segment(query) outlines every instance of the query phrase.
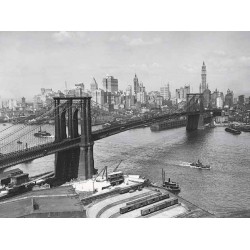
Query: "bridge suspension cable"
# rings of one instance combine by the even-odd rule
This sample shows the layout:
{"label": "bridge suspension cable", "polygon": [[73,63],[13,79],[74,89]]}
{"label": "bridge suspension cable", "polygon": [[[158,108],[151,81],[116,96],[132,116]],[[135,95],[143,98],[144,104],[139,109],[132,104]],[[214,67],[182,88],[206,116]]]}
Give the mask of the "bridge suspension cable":
{"label": "bridge suspension cable", "polygon": [[[3,144],[0,148],[2,154],[3,150],[15,143],[15,146],[13,145],[16,150],[14,151],[18,151],[28,146],[27,143],[31,143],[33,147],[34,146],[32,140],[37,142],[37,144],[42,141],[35,138],[33,133],[31,135],[31,131],[32,133],[39,128],[43,127],[43,128],[47,126],[51,128],[51,125],[45,124],[41,124],[34,126],[31,124],[26,124],[19,128],[18,128],[10,134],[9,134],[4,137],[0,139],[1,144]],[[59,107],[63,107],[67,103],[60,103],[62,104],[58,105],[52,109],[38,117],[40,119],[47,116],[52,113],[54,114],[55,109]],[[64,111],[68,111],[68,110],[71,106],[67,105],[60,113],[50,118],[54,119],[60,115]],[[51,137],[46,137],[44,138],[38,138],[44,140],[40,144],[40,145],[53,140]],[[25,136],[25,141],[29,141],[25,143],[24,144],[21,140],[22,138],[22,141]]]}

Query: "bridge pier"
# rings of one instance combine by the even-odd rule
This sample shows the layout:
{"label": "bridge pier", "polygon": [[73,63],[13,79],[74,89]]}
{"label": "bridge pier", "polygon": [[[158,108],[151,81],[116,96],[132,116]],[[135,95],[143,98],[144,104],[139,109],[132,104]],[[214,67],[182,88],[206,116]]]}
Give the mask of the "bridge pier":
{"label": "bridge pier", "polygon": [[204,115],[202,114],[199,115],[198,125],[197,129],[204,129]]}
{"label": "bridge pier", "polygon": [[[69,181],[76,178],[83,179],[83,180],[92,178],[95,173],[94,164],[93,151],[93,147],[94,143],[92,137],[91,110],[91,97],[69,98],[59,98],[55,98],[55,115],[56,113],[55,122],[55,133],[56,135],[55,140],[59,142],[67,139],[66,126],[66,111],[68,114],[68,139],[73,139],[78,137],[78,108],[76,108],[74,112],[72,107],[74,98],[80,100],[80,108],[81,128],[80,145],[76,148],[65,150],[61,152],[57,152],[55,158],[55,178],[61,181]],[[59,102],[64,99],[67,101],[65,107],[59,107],[60,103]]]}
{"label": "bridge pier", "polygon": [[92,177],[95,172],[94,168],[93,147],[94,143],[92,138],[92,134],[91,113],[91,98],[89,97],[84,98],[86,99],[81,100],[81,135],[80,150],[80,154],[78,172],[78,178],[83,179],[88,179],[92,178]]}
{"label": "bridge pier", "polygon": [[187,122],[186,129],[187,131],[191,131],[204,128],[204,107],[203,102],[204,104],[204,98],[203,94],[199,93],[189,93],[191,94],[187,94],[187,105],[188,103],[187,110]]}
{"label": "bridge pier", "polygon": [[200,114],[192,114],[187,115],[187,121],[186,130],[189,131],[193,131],[198,129],[199,120],[200,116]]}

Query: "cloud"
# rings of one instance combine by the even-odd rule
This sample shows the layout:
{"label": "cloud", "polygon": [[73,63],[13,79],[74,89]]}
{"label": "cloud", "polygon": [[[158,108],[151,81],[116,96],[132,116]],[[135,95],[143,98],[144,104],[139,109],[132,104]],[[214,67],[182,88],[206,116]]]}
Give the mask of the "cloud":
{"label": "cloud", "polygon": [[152,69],[158,69],[162,67],[159,63],[153,62],[155,63],[148,64],[144,63],[140,64],[133,64],[129,65],[129,67],[135,69],[135,70],[139,70],[146,71]]}
{"label": "cloud", "polygon": [[198,70],[197,66],[195,66],[188,64],[184,64],[186,65],[182,65],[181,68],[190,73],[198,72],[196,71]]}
{"label": "cloud", "polygon": [[71,41],[77,41],[88,42],[89,40],[85,32],[72,32],[64,31],[60,31],[52,34],[53,39],[57,42],[60,43]]}
{"label": "cloud", "polygon": [[152,45],[161,43],[161,39],[156,37],[157,38],[154,38],[150,40],[144,40],[141,38],[135,38],[131,39],[128,43],[129,46],[139,46]]}
{"label": "cloud", "polygon": [[147,40],[145,40],[139,37],[135,38],[132,38],[126,35],[121,35],[123,36],[113,36],[108,40],[111,42],[116,42],[120,41],[126,44],[127,45],[132,47],[137,46],[142,46],[153,45],[158,44],[162,42],[162,39],[158,37],[155,37],[151,39]]}
{"label": "cloud", "polygon": [[59,32],[53,33],[52,37],[56,40],[55,41],[59,42],[63,42],[71,39],[72,38],[72,34],[69,32],[65,31],[61,31]]}
{"label": "cloud", "polygon": [[225,51],[221,50],[215,50],[213,53],[218,56],[226,56],[227,54]]}
{"label": "cloud", "polygon": [[250,56],[240,56],[239,58],[239,62],[241,62],[241,63],[249,65],[250,63]]}
{"label": "cloud", "polygon": [[161,68],[161,65],[158,63],[155,62],[152,64],[152,68]]}

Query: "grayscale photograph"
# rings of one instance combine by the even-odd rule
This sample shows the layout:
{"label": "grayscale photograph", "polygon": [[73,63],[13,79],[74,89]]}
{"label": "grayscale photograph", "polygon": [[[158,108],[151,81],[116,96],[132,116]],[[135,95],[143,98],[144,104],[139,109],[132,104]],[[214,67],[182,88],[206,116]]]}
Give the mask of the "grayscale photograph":
{"label": "grayscale photograph", "polygon": [[0,31],[0,218],[250,218],[250,83],[250,32],[243,31],[20,31]]}

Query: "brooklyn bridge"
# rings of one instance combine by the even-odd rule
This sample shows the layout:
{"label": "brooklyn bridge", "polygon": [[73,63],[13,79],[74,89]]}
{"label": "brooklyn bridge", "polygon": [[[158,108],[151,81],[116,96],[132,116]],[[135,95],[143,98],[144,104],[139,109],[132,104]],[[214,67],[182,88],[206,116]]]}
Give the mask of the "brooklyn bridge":
{"label": "brooklyn bridge", "polygon": [[55,97],[53,106],[50,109],[36,117],[36,121],[45,117],[49,117],[54,120],[54,136],[49,136],[37,139],[34,134],[42,131],[46,125],[37,125],[23,124],[15,130],[11,127],[7,128],[1,132],[0,147],[0,169],[9,167],[55,153],[55,162],[54,171],[55,179],[61,182],[65,182],[75,178],[84,179],[92,178],[95,173],[93,152],[94,148],[94,142],[103,138],[135,128],[142,125],[146,125],[171,119],[177,119],[184,116],[187,118],[186,131],[192,131],[198,129],[201,124],[211,122],[214,116],[221,116],[221,110],[215,109],[205,109],[203,104],[204,100],[203,94],[192,93],[187,95],[186,106],[181,110],[175,112],[146,117],[135,120],[131,120],[94,131],[92,131],[92,117],[96,115],[100,116],[110,114],[107,109],[91,101],[91,97],[67,97],[65,98]]}

